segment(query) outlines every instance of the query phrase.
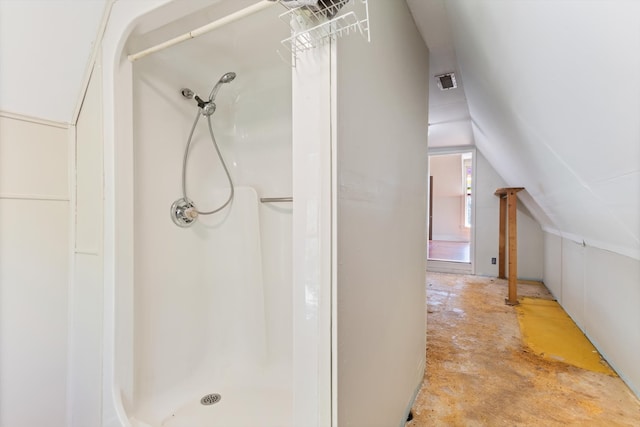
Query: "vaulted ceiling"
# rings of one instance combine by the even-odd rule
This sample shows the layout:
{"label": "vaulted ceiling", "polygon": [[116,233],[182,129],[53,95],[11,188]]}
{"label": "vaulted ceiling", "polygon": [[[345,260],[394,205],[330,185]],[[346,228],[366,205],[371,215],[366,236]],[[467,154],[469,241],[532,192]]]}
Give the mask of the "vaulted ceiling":
{"label": "vaulted ceiling", "polygon": [[63,123],[70,123],[81,95],[87,68],[107,0],[0,0],[0,111],[30,116]]}
{"label": "vaulted ceiling", "polygon": [[[640,259],[640,63],[640,2],[628,0],[517,0],[407,0],[420,30],[431,52],[429,146],[476,145],[508,185],[526,187],[522,199],[543,226],[578,241]],[[0,0],[0,110],[61,122],[70,123],[79,104],[87,66],[108,0]],[[460,88],[442,93],[435,85],[434,74],[456,71]],[[160,4],[168,0],[145,0],[150,4]]]}
{"label": "vaulted ceiling", "polygon": [[[429,100],[429,147],[439,147],[473,145],[474,141],[468,104],[465,92],[465,85],[458,64],[453,37],[453,33],[444,0],[407,0],[417,25],[429,48],[430,53]],[[434,76],[452,72],[456,76],[457,88],[449,90],[441,90],[437,85]]]}
{"label": "vaulted ceiling", "polygon": [[[442,63],[449,61],[449,71],[459,70],[469,111],[474,143],[508,184],[527,188],[522,198],[543,226],[581,243],[640,258],[640,24],[640,2],[620,0],[599,1],[559,0],[555,1],[445,0],[408,0],[416,21],[432,53],[432,75],[437,74]],[[433,97],[429,107],[438,114],[433,126],[459,119],[459,112],[443,114],[447,102]],[[451,38],[442,37],[445,25],[441,22],[448,22]]]}

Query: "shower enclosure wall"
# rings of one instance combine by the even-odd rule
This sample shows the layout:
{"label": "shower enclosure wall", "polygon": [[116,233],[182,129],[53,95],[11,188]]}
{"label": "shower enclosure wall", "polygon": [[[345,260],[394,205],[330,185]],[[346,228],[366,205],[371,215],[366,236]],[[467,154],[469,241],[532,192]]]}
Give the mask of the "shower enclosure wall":
{"label": "shower enclosure wall", "polygon": [[[272,202],[260,198],[292,197],[292,153],[291,68],[273,53],[289,30],[278,21],[275,8],[191,41],[139,60],[133,66],[133,240],[134,246],[133,309],[133,381],[131,394],[125,398],[125,409],[133,427],[160,426],[292,426],[292,201]],[[205,99],[222,74],[233,71],[238,77],[220,88],[211,120],[215,137],[234,183],[235,195],[230,205],[214,215],[200,215],[188,229],[176,226],[170,217],[171,202],[182,197],[181,175],[183,153],[198,106],[180,93],[186,86]],[[223,205],[230,190],[226,175],[211,140],[206,118],[202,117],[195,128],[185,176],[189,197],[202,212]],[[247,27],[256,33],[254,37],[247,37]]]}

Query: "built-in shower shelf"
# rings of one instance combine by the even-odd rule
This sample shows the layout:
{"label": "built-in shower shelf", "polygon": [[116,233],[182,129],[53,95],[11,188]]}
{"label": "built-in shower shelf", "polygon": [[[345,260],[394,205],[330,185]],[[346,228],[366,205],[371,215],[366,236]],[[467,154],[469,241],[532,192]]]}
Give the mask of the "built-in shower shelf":
{"label": "built-in shower shelf", "polygon": [[352,34],[359,34],[370,42],[368,0],[318,0],[318,6],[303,6],[291,7],[287,6],[287,2],[281,1],[282,5],[288,10],[279,16],[284,21],[291,27],[291,37],[282,40],[282,44],[291,52],[293,67],[299,54],[303,52],[326,44],[335,39]]}

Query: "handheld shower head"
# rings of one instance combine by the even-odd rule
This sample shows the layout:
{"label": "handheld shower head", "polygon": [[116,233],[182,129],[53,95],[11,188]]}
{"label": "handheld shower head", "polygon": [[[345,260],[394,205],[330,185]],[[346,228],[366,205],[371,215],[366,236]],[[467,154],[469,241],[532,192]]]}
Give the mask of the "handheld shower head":
{"label": "handheld shower head", "polygon": [[236,78],[236,73],[234,72],[227,72],[220,78],[219,82],[224,83],[228,83],[232,81]]}
{"label": "handheld shower head", "polygon": [[209,97],[209,101],[213,101],[215,98],[219,89],[222,84],[229,83],[235,79],[236,77],[236,73],[234,72],[228,72],[222,75],[222,76],[213,88],[210,93]]}

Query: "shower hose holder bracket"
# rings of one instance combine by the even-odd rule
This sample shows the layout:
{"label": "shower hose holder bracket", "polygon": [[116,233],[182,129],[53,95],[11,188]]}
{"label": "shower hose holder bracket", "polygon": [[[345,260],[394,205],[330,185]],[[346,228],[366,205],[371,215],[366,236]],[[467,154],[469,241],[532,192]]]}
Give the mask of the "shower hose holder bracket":
{"label": "shower hose holder bracket", "polygon": [[211,116],[216,110],[216,104],[211,100],[206,101],[202,99],[197,95],[195,95],[194,99],[195,99],[202,115],[205,116]]}

